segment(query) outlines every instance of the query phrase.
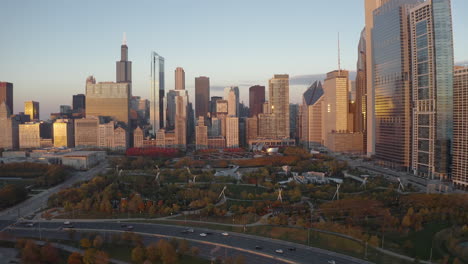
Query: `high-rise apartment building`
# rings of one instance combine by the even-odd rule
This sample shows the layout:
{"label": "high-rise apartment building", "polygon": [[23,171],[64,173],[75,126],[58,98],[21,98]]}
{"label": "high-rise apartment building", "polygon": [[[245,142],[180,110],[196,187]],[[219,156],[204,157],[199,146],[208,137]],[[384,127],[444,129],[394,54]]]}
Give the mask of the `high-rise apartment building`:
{"label": "high-rise apartment building", "polygon": [[229,116],[227,117],[226,118],[226,147],[229,148],[235,148],[239,147],[239,117]]}
{"label": "high-rise apartment building", "polygon": [[151,82],[150,97],[151,95],[150,104],[150,122],[151,128],[150,133],[154,138],[156,135],[158,130],[165,127],[165,122],[166,118],[165,111],[165,81],[164,74],[165,76],[164,65],[164,58],[160,56],[155,52],[151,52]]}
{"label": "high-rise apartment building", "polygon": [[358,47],[358,58],[356,70],[356,94],[355,103],[356,115],[354,118],[354,130],[363,133],[363,153],[367,153],[368,146],[367,141],[367,58],[366,37],[366,33],[365,29],[362,30],[360,39]]}
{"label": "high-rise apartment building", "polygon": [[8,107],[8,109],[10,110],[10,114],[14,112],[13,103],[13,84],[8,82],[0,82],[0,104],[3,102],[5,102]]}
{"label": "high-rise apartment building", "polygon": [[[420,2],[420,0],[389,0],[374,11],[372,36],[366,35],[366,44],[367,58],[372,58],[371,62],[367,61],[367,69],[372,68],[372,74],[367,73],[367,89],[368,103],[370,97],[375,98],[375,104],[368,104],[368,127],[368,145],[375,141],[375,157],[387,166],[399,169],[408,169],[410,165],[411,140],[410,142],[411,126],[411,75],[409,29],[409,9]],[[375,139],[370,131],[375,126]],[[369,83],[369,79],[374,81]],[[368,53],[372,50],[372,54]]]}
{"label": "high-rise apartment building", "polygon": [[211,112],[211,116],[215,116],[217,111],[216,110],[216,103],[218,100],[222,100],[224,99],[220,96],[212,96],[210,102],[210,106],[209,111]]}
{"label": "high-rise apartment building", "polygon": [[290,129],[290,125],[289,120],[290,120],[289,111],[289,75],[285,74],[276,74],[273,78],[269,80],[269,102],[271,106],[271,110],[274,115],[275,119],[276,135],[277,138],[289,138]]}
{"label": "high-rise apartment building", "polygon": [[175,71],[175,90],[185,90],[185,72],[183,68],[181,67],[177,67]]}
{"label": "high-rise apartment building", "polygon": [[412,96],[413,100],[412,151],[412,169],[414,174],[423,177],[433,179],[448,178],[450,170],[451,149],[453,137],[453,63],[454,59],[453,50],[452,21],[450,0],[427,0],[409,10],[410,16],[410,31],[412,66]]}
{"label": "high-rise apartment building", "polygon": [[454,123],[453,132],[453,151],[452,180],[455,186],[461,188],[468,189],[468,67],[457,67],[454,72],[454,86],[453,90],[454,106],[453,110],[454,114],[453,119]]}
{"label": "high-rise apartment building", "polygon": [[31,101],[26,101],[24,104],[25,114],[30,116],[30,120],[38,120],[40,119],[39,110],[39,102]]}
{"label": "high-rise apartment building", "polygon": [[121,46],[121,60],[116,62],[116,81],[117,83],[126,82],[131,83],[132,81],[132,62],[128,60],[128,49],[127,42],[125,34],[124,33],[123,42]]}
{"label": "high-rise apartment building", "polygon": [[64,119],[57,119],[53,124],[53,141],[54,147],[65,147],[69,148],[74,147],[74,133],[73,122],[72,120]]}
{"label": "high-rise apartment building", "polygon": [[178,90],[178,94],[175,98],[176,103],[175,124],[175,143],[177,146],[177,148],[185,149],[187,142],[187,118],[188,96],[188,92],[184,90]]}
{"label": "high-rise apartment building", "polygon": [[202,116],[201,115],[198,119],[197,125],[196,128],[196,149],[206,149],[208,146],[208,128],[205,124],[204,117]]}
{"label": "high-rise apartment building", "polygon": [[73,106],[73,110],[76,111],[81,111],[85,110],[86,106],[86,99],[84,94],[76,94],[78,95],[73,95],[73,100],[72,102]]}
{"label": "high-rise apartment building", "polygon": [[[229,103],[229,99],[231,96],[231,100],[233,97],[235,101],[232,103],[230,103],[230,106],[231,110],[235,109],[235,114],[229,113],[238,117],[239,116],[239,112],[240,106],[239,108],[240,101],[240,97],[239,99],[240,94],[239,89],[237,86],[231,86],[229,87],[224,88],[224,100],[227,100]],[[234,96],[229,94],[234,93]]]}
{"label": "high-rise apartment building", "polygon": [[230,89],[228,93],[227,91],[227,97],[224,99],[228,101],[228,116],[237,116],[238,110],[239,105],[237,104],[238,100],[236,93],[234,89]]}
{"label": "high-rise apartment building", "polygon": [[246,119],[246,139],[247,143],[251,140],[257,139],[258,135],[258,120],[257,116],[259,115],[253,115],[255,116]]}
{"label": "high-rise apartment building", "polygon": [[178,95],[178,91],[176,90],[169,90],[166,97],[167,99],[166,119],[166,129],[169,130],[173,130],[175,127],[176,107],[176,96]]}
{"label": "high-rise apartment building", "polygon": [[17,149],[19,146],[19,121],[12,117],[11,112],[7,105],[6,101],[1,101],[0,104],[0,148],[9,149]]}
{"label": "high-rise apartment building", "polygon": [[95,117],[89,117],[81,119],[74,119],[75,139],[75,147],[94,147],[98,146],[98,137],[99,119]]}
{"label": "high-rise apartment building", "polygon": [[322,103],[324,100],[324,93],[321,82],[316,82],[309,87],[303,95],[303,101],[301,109],[301,129],[302,127],[300,142],[308,148],[312,148],[315,146],[323,144],[322,125]]}
{"label": "high-rise apartment building", "polygon": [[131,84],[127,82],[116,83],[114,82],[102,82],[96,83],[88,82],[86,85],[86,117],[96,116],[94,117],[103,116],[108,116],[117,121],[121,121],[128,125],[130,118]]}
{"label": "high-rise apartment building", "polygon": [[195,118],[197,118],[201,116],[207,117],[209,112],[210,112],[209,106],[210,94],[210,85],[209,78],[204,76],[200,76],[195,78]]}
{"label": "high-rise apartment building", "polygon": [[262,113],[262,106],[265,101],[265,86],[256,85],[249,88],[249,103],[250,117],[252,117],[256,116],[261,113]]}

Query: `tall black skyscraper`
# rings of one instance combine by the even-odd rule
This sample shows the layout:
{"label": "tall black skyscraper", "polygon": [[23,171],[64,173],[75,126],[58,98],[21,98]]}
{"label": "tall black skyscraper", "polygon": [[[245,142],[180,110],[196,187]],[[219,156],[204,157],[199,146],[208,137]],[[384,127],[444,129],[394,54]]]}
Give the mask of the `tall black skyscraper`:
{"label": "tall black skyscraper", "polygon": [[83,94],[76,94],[78,95],[73,95],[73,110],[77,111],[78,110],[85,110],[85,104],[86,100],[85,99],[85,95]]}
{"label": "tall black skyscraper", "polygon": [[121,46],[121,60],[116,62],[116,81],[119,82],[130,82],[130,84],[132,80],[131,75],[131,61],[128,61],[128,48],[127,46],[125,33],[124,32],[123,41],[123,42]]}

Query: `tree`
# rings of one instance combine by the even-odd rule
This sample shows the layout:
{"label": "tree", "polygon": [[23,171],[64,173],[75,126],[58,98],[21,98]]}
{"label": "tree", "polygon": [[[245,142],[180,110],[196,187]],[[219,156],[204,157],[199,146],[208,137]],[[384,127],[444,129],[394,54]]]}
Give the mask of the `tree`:
{"label": "tree", "polygon": [[95,258],[97,250],[93,248],[88,248],[85,252],[83,258],[83,263],[86,264],[95,264]]}
{"label": "tree", "polygon": [[188,253],[190,249],[189,244],[190,243],[186,240],[184,239],[179,241],[178,253],[182,255],[184,255]]}
{"label": "tree", "polygon": [[80,246],[85,249],[89,248],[91,247],[91,243],[89,239],[88,238],[84,238],[80,240]]}
{"label": "tree", "polygon": [[58,250],[49,243],[48,243],[42,247],[40,251],[41,259],[43,263],[51,263],[51,264],[60,262],[60,259]]}
{"label": "tree", "polygon": [[95,254],[95,263],[93,264],[108,264],[109,262],[109,257],[107,253],[103,251],[97,251]]}
{"label": "tree", "polygon": [[152,243],[146,248],[146,252],[148,260],[149,260],[154,263],[159,262],[161,259],[161,255],[157,247],[156,243]]}
{"label": "tree", "polygon": [[103,238],[99,235],[98,235],[94,238],[93,243],[93,247],[97,249],[101,248],[101,247],[103,243]]}
{"label": "tree", "polygon": [[142,247],[138,246],[134,248],[131,253],[131,258],[133,262],[138,263],[142,263],[145,259],[146,258],[145,249]]}
{"label": "tree", "polygon": [[40,263],[40,250],[39,248],[34,241],[30,240],[27,240],[24,245],[24,247],[21,251],[21,257],[22,263],[27,264],[33,264]]}
{"label": "tree", "polygon": [[82,257],[82,255],[81,254],[77,252],[73,252],[73,253],[69,255],[67,262],[67,264],[83,264]]}

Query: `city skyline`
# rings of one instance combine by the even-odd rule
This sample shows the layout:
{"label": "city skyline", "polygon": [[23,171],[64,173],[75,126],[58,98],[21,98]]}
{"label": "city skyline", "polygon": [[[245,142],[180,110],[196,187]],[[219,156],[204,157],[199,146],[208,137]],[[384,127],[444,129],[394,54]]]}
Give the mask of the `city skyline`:
{"label": "city skyline", "polygon": [[[272,74],[285,73],[291,75],[291,104],[300,102],[302,94],[314,80],[323,80],[323,74],[337,68],[336,33],[341,32],[341,53],[343,69],[354,72],[357,57],[356,46],[364,25],[363,2],[340,1],[345,13],[334,20],[327,17],[328,26],[319,26],[301,14],[319,8],[326,12],[330,7],[315,0],[311,3],[299,1],[286,8],[285,12],[298,13],[298,17],[288,21],[274,21],[268,17],[268,13],[279,10],[275,7],[254,3],[244,10],[242,3],[225,5],[209,2],[193,6],[189,3],[186,10],[182,8],[179,22],[174,25],[169,22],[155,28],[144,24],[142,20],[149,16],[142,6],[131,6],[130,14],[141,12],[142,18],[134,22],[119,21],[119,16],[111,16],[109,21],[117,21],[112,25],[108,22],[97,25],[92,31],[88,26],[95,21],[94,14],[103,10],[104,3],[94,4],[85,14],[85,23],[73,15],[68,18],[57,12],[61,10],[87,8],[90,3],[63,5],[54,1],[48,1],[54,8],[44,10],[44,14],[39,15],[41,9],[50,5],[38,6],[34,3],[24,6],[13,3],[6,3],[7,16],[35,11],[32,17],[50,16],[50,19],[44,19],[36,25],[29,17],[20,22],[13,21],[7,26],[0,26],[0,33],[6,40],[0,53],[3,62],[0,66],[1,79],[15,84],[15,106],[13,113],[20,112],[24,101],[32,100],[41,102],[41,119],[47,119],[50,112],[57,112],[60,104],[71,104],[71,95],[84,92],[86,76],[94,74],[98,80],[111,81],[116,77],[111,63],[120,59],[118,55],[123,32],[127,33],[129,57],[133,62],[133,94],[149,99],[149,76],[147,57],[153,49],[166,58],[166,90],[175,88],[172,73],[178,65],[186,70],[186,84],[190,97],[194,99],[194,77],[199,76],[210,76],[212,95],[221,95],[225,86],[239,86],[241,102],[248,103],[248,88],[253,85],[266,85]],[[462,48],[468,44],[468,37],[462,34],[462,29],[467,23],[461,12],[468,7],[468,3],[458,0],[452,0],[454,28],[455,62],[468,61],[468,51]],[[192,19],[194,24],[187,24],[181,33],[182,37],[197,33],[196,27],[205,26],[200,35],[200,43],[185,42],[181,45],[171,30],[188,20]],[[286,30],[288,37],[272,43],[262,40],[277,30]],[[219,17],[223,17],[221,25],[226,27],[227,32],[220,32],[218,26],[211,26],[208,22]],[[255,24],[252,30],[242,33],[243,19]],[[235,14],[213,13],[209,20],[205,16],[211,11],[222,11],[230,7]],[[176,4],[161,3],[160,9],[171,11],[177,8]],[[188,18],[180,18],[191,8],[201,11],[198,15],[193,14]],[[125,7],[120,4],[110,7],[110,14]],[[321,41],[310,46],[311,40],[319,37]],[[339,25],[347,20],[352,21],[344,28]],[[321,12],[314,12],[314,19],[320,19]],[[65,20],[59,25],[52,25],[58,19]],[[69,33],[63,32],[62,27],[71,29]],[[228,19],[236,14],[238,19]],[[99,36],[99,41],[89,41]],[[24,32],[16,37],[15,32]],[[26,73],[32,78],[23,78]],[[43,32],[40,28],[46,28],[48,32]],[[83,41],[85,34],[88,41]],[[318,75],[315,78],[307,75]]]}

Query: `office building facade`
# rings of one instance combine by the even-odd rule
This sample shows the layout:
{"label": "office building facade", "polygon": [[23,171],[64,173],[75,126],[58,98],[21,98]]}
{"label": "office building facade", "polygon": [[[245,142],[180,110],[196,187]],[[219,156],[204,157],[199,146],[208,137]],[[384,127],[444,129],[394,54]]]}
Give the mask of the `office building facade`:
{"label": "office building facade", "polygon": [[13,83],[5,82],[0,82],[0,104],[3,102],[5,102],[8,107],[8,108],[10,111],[10,113],[14,113],[13,91]]}
{"label": "office building facade", "polygon": [[412,96],[413,100],[412,153],[412,170],[415,175],[431,179],[448,178],[450,171],[451,148],[453,137],[453,68],[454,62],[451,9],[450,0],[428,0],[410,9],[410,30],[412,65]]}
{"label": "office building facade", "polygon": [[118,83],[112,82],[108,82],[92,83],[90,82],[86,84],[86,117],[96,116],[94,117],[103,116],[109,116],[114,120],[123,122],[128,125],[130,118],[131,84],[127,82]]}
{"label": "office building facade", "polygon": [[204,76],[200,76],[195,78],[195,118],[197,118],[201,116],[207,117],[209,112],[210,112],[209,106],[210,96],[210,82],[209,78]]}
{"label": "office building facade", "polygon": [[26,101],[24,104],[24,113],[30,117],[30,120],[38,120],[40,119],[39,110],[39,102],[31,101]]}
{"label": "office building facade", "polygon": [[150,124],[151,126],[150,133],[153,137],[156,136],[158,130],[165,127],[165,122],[166,118],[165,111],[165,81],[164,58],[156,53],[157,52],[152,52],[151,57],[151,78],[150,97],[151,95],[150,104]]}
{"label": "office building facade", "polygon": [[252,117],[256,116],[261,113],[262,113],[262,106],[265,101],[265,86],[256,85],[249,88],[249,103],[250,117]]}
{"label": "office building facade", "polygon": [[454,105],[454,114],[453,119],[454,123],[453,132],[453,154],[452,181],[458,188],[468,189],[468,67],[460,67],[454,70],[454,87],[453,91]]}

